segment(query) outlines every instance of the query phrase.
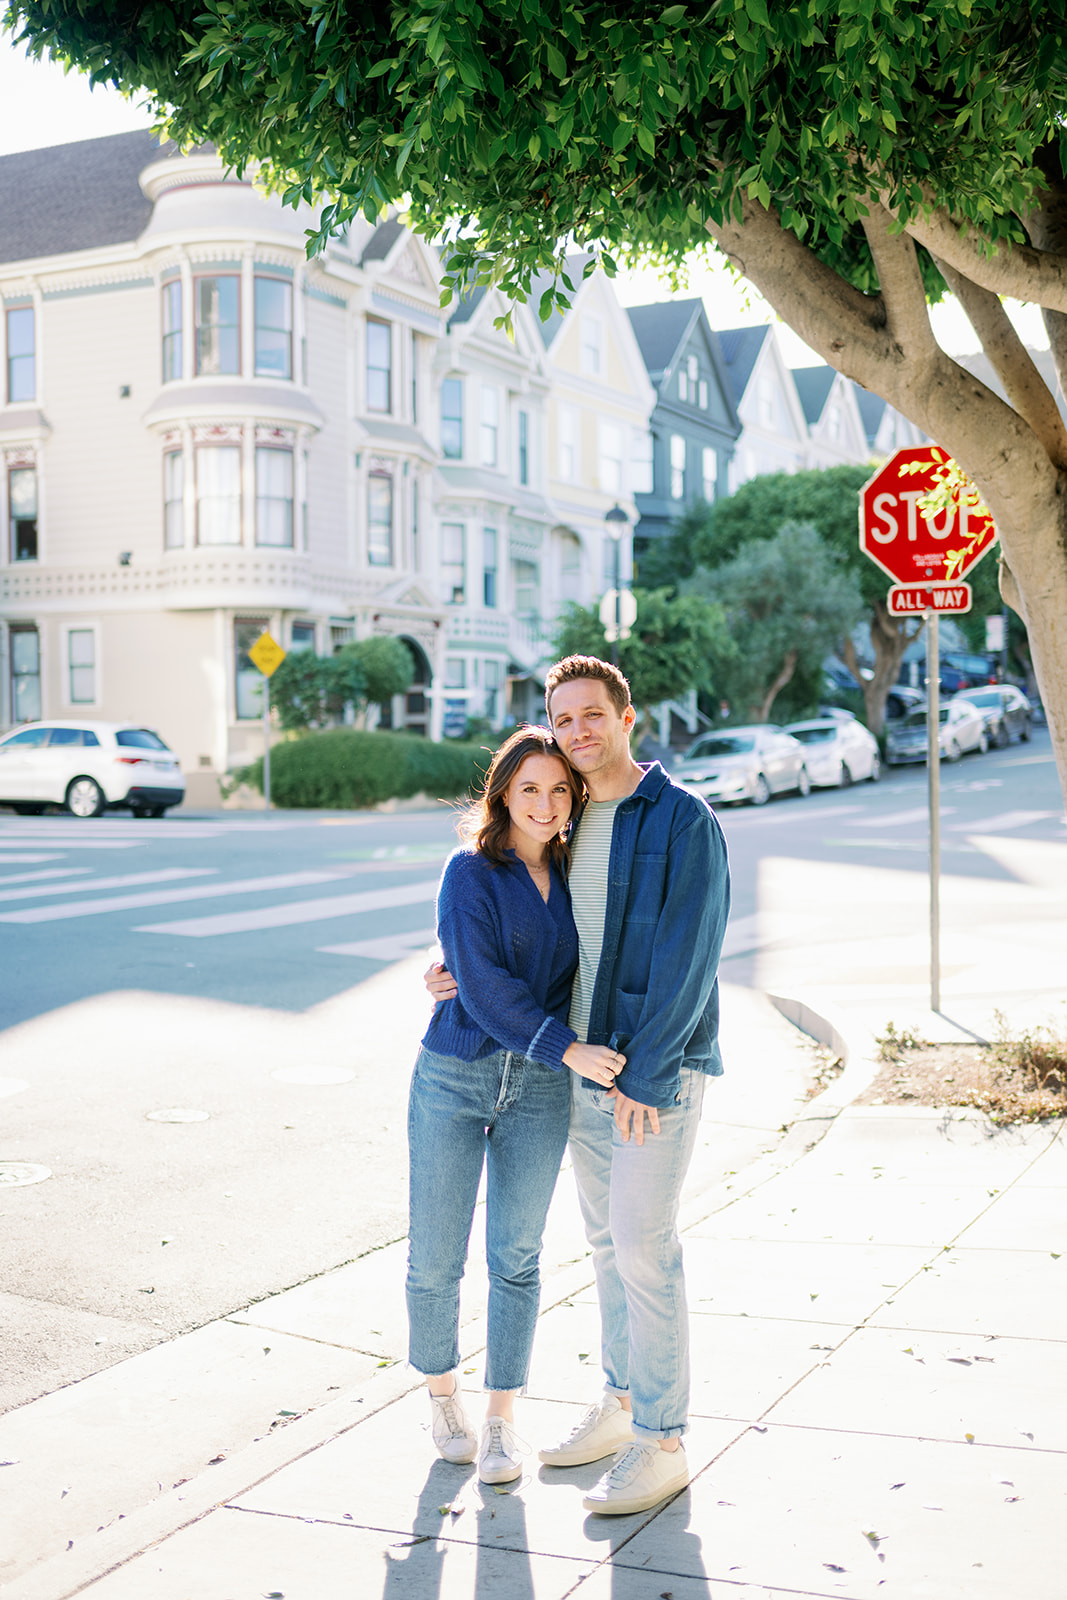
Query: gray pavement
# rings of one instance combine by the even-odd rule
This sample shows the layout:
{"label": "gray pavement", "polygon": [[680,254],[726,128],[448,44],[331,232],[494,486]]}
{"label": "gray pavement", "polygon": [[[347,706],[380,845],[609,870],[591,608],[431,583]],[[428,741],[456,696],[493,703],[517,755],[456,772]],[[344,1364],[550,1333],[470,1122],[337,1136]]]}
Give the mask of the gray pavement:
{"label": "gray pavement", "polygon": [[[862,931],[820,923],[827,865],[774,859],[761,872],[759,911],[736,926],[723,971],[739,979],[723,995],[727,1077],[713,1087],[683,1215],[695,1357],[690,1489],[653,1513],[614,1519],[584,1516],[579,1499],[600,1468],[555,1472],[537,1466],[536,1449],[598,1392],[596,1306],[569,1174],[563,1174],[546,1237],[545,1292],[530,1389],[518,1422],[532,1449],[525,1478],[503,1494],[435,1458],[422,1393],[403,1363],[402,1245],[394,1243],[0,1417],[1,1579],[5,1600],[256,1600],[463,1600],[464,1596],[527,1600],[806,1596],[1063,1600],[1062,1525],[1067,1506],[1067,1293],[1067,1144],[1061,1123],[999,1129],[980,1113],[852,1104],[875,1072],[873,1037],[890,1020],[934,1038],[989,1037],[999,1010],[1013,1030],[1064,1018],[1063,955],[1067,945],[1067,844],[987,837],[973,845],[1005,868],[986,899],[964,874],[948,885],[942,1013],[929,1012],[921,875],[858,865],[849,880],[873,908]],[[847,1058],[846,1071],[815,1101],[802,1099],[808,1058],[760,992]],[[485,1269],[473,1264],[464,1308],[462,1380],[478,1403]],[[401,1015],[423,961],[415,957],[379,975],[383,1016]],[[807,938],[779,937],[798,907],[810,907]]]}

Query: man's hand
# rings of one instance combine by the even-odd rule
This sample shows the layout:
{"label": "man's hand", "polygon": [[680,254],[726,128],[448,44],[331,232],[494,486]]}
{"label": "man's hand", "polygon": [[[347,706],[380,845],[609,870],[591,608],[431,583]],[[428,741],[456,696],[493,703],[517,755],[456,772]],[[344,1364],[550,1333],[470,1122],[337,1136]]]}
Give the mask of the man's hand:
{"label": "man's hand", "polygon": [[436,1003],[456,997],[458,993],[458,988],[454,979],[442,962],[434,962],[424,975],[424,983],[431,996]]}
{"label": "man's hand", "polygon": [[623,1142],[628,1142],[631,1135],[631,1126],[636,1144],[640,1146],[644,1144],[644,1118],[647,1113],[650,1133],[659,1134],[660,1127],[657,1109],[629,1098],[617,1089],[608,1092],[615,1096],[614,1118]]}

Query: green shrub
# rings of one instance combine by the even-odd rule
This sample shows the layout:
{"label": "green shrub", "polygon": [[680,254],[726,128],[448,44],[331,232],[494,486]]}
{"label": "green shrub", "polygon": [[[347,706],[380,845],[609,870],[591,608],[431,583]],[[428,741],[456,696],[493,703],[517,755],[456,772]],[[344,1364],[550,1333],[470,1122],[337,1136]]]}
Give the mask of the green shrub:
{"label": "green shrub", "polygon": [[[449,800],[480,786],[491,752],[476,744],[438,743],[418,736],[343,728],[314,733],[271,747],[271,799],[281,807],[339,809],[367,807],[392,798],[407,798],[422,792]],[[234,775],[237,780],[263,791],[263,762],[261,757]]]}

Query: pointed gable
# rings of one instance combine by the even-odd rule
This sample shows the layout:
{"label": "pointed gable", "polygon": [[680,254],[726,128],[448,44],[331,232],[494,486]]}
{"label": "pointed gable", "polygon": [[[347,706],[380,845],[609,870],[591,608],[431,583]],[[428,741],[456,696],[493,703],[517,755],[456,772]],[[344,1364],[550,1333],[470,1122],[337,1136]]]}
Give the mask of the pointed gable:
{"label": "pointed gable", "polygon": [[794,382],[809,429],[815,427],[821,419],[837,375],[834,369],[826,364],[810,367],[792,369]]}

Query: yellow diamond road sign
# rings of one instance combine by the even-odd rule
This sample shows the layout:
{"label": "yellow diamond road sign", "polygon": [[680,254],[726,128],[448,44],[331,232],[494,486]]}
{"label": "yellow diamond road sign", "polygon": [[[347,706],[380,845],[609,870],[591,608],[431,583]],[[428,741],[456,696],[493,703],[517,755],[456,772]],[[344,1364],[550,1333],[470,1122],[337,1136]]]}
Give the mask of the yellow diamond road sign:
{"label": "yellow diamond road sign", "polygon": [[272,637],[268,632],[263,632],[249,651],[249,657],[258,670],[265,676],[269,678],[285,658],[286,652]]}

